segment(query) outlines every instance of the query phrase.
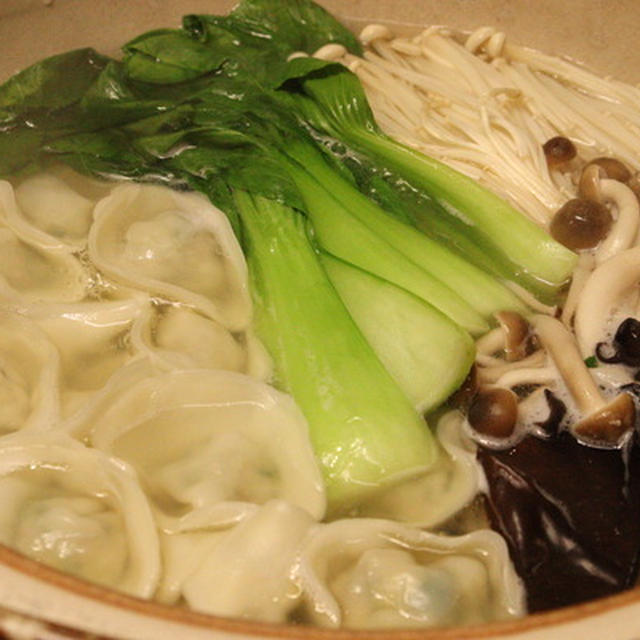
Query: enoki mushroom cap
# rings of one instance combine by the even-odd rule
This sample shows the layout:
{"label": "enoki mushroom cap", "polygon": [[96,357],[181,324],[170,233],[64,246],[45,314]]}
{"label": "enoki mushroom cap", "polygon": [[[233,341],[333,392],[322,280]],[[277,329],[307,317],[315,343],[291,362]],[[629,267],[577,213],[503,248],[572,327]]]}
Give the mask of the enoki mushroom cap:
{"label": "enoki mushroom cap", "polygon": [[377,24],[369,24],[362,29],[359,36],[360,40],[365,46],[378,39],[385,40],[389,40],[393,38],[393,34],[389,28],[383,25]]}

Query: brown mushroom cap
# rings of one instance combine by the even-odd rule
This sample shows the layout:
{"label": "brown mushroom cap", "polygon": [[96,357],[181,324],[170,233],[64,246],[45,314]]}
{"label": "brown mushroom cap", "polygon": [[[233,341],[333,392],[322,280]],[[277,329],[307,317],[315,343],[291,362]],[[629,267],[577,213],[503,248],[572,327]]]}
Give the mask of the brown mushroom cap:
{"label": "brown mushroom cap", "polygon": [[563,136],[555,136],[546,141],[543,145],[543,149],[547,163],[550,168],[561,168],[566,165],[577,156],[577,152],[575,145],[567,138]]}
{"label": "brown mushroom cap", "polygon": [[467,419],[469,423],[474,430],[481,434],[496,438],[507,438],[512,435],[516,425],[518,414],[518,403],[517,396],[509,389],[498,387],[481,389],[475,396],[469,408]]}
{"label": "brown mushroom cap", "polygon": [[520,360],[528,354],[530,331],[530,327],[527,321],[519,314],[513,311],[501,311],[495,314],[495,316],[504,331],[505,337],[505,344],[504,348],[506,360],[510,362]]}
{"label": "brown mushroom cap", "polygon": [[630,395],[626,393],[621,393],[615,399],[598,410],[579,421],[573,428],[574,434],[594,444],[614,445],[618,443],[623,435],[634,426],[635,418],[635,405]]}
{"label": "brown mushroom cap", "polygon": [[592,248],[598,245],[607,235],[613,223],[613,217],[605,205],[595,201],[582,198],[574,198],[565,203],[554,215],[551,221],[549,230],[553,238],[571,250],[576,250]]}
{"label": "brown mushroom cap", "polygon": [[616,158],[606,157],[599,157],[592,160],[587,164],[592,165],[596,165],[602,168],[606,174],[606,177],[625,183],[631,178],[632,174],[625,164]]}

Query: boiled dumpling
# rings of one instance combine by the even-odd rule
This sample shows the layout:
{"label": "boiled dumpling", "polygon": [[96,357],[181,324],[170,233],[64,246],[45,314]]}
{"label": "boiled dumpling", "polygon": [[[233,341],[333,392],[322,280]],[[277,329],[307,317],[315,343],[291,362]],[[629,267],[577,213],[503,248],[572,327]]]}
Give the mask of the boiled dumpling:
{"label": "boiled dumpling", "polygon": [[463,417],[458,411],[450,411],[439,420],[437,430],[437,439],[442,451],[435,465],[425,473],[377,493],[359,509],[359,515],[400,521],[422,527],[433,527],[442,523],[453,516],[470,503],[485,486],[485,479],[476,461],[476,446],[466,435],[463,429]]}
{"label": "boiled dumpling", "polygon": [[271,361],[263,346],[250,332],[244,331],[239,334],[234,334],[214,320],[183,306],[166,304],[152,306],[141,317],[132,335],[132,342],[137,351],[148,356],[160,367],[168,369],[210,368],[242,372],[263,380],[269,379],[271,372]]}
{"label": "boiled dumpling", "polygon": [[149,303],[145,296],[118,301],[86,302],[65,305],[51,304],[33,305],[24,309],[23,313],[39,325],[59,351],[61,362],[61,396],[63,404],[63,414],[68,416],[82,404],[94,392],[104,386],[111,375],[133,357],[133,350],[129,343],[128,335],[135,321]]}
{"label": "boiled dumpling", "polygon": [[6,311],[0,311],[0,435],[23,428],[51,428],[59,419],[59,358],[57,350],[42,331],[33,323],[17,314]]}
{"label": "boiled dumpling", "polygon": [[227,329],[215,321],[189,309],[174,305],[164,305],[149,312],[142,320],[144,324],[140,328],[140,349],[146,351],[161,364],[169,368],[209,368],[245,372],[247,364],[247,354],[242,343]]}
{"label": "boiled dumpling", "polygon": [[[200,530],[168,534],[161,531],[160,536],[163,569],[160,582],[154,599],[166,604],[177,604],[182,597],[182,589],[184,582],[202,566],[203,560],[218,544],[222,538],[228,534],[228,529],[223,528],[218,530]],[[252,509],[247,511],[247,516],[254,511]]]}
{"label": "boiled dumpling", "polygon": [[481,530],[459,537],[440,536],[390,521],[362,518],[317,525],[305,543],[297,571],[299,582],[304,591],[309,616],[314,623],[330,627],[373,628],[446,626],[477,624],[524,615],[523,590],[510,563],[506,546],[500,535],[488,530]]}
{"label": "boiled dumpling", "polygon": [[15,206],[5,206],[6,223],[23,239],[45,249],[63,251],[77,251],[85,245],[93,217],[94,201],[78,193],[59,177],[49,173],[41,173],[26,178],[15,189]]}
{"label": "boiled dumpling", "polygon": [[251,317],[251,308],[244,257],[225,215],[202,196],[194,193],[178,193],[166,187],[150,185],[127,184],[118,187],[97,205],[89,240],[89,253],[96,266],[114,279],[191,306],[217,321],[228,329],[237,330],[247,327]]}
{"label": "boiled dumpling", "polygon": [[245,375],[226,371],[201,369],[173,372],[143,378],[125,390],[119,389],[109,405],[102,400],[98,411],[85,417],[92,444],[127,461],[135,467],[155,503],[163,527],[167,530],[180,531],[229,522],[245,513],[247,504],[261,504],[273,498],[281,498],[307,509],[315,518],[321,518],[325,508],[324,488],[308,437],[306,421],[290,397]]}
{"label": "boiled dumpling", "polygon": [[308,512],[280,500],[274,500],[267,503],[229,531],[222,535],[217,534],[210,547],[204,551],[197,566],[182,581],[181,591],[187,603],[194,609],[218,615],[238,617],[271,622],[285,622],[288,614],[300,600],[301,592],[293,577],[300,545],[314,521]]}
{"label": "boiled dumpling", "polygon": [[89,286],[89,277],[82,265],[72,254],[45,252],[18,239],[12,231],[6,227],[0,227],[0,301],[13,308],[18,308],[22,305],[40,301],[55,302],[75,302],[84,298]]}
{"label": "boiled dumpling", "polygon": [[28,556],[67,573],[141,597],[151,597],[156,587],[160,572],[160,557],[157,533],[147,501],[137,482],[135,475],[127,465],[61,434],[25,431],[0,438],[0,541]]}

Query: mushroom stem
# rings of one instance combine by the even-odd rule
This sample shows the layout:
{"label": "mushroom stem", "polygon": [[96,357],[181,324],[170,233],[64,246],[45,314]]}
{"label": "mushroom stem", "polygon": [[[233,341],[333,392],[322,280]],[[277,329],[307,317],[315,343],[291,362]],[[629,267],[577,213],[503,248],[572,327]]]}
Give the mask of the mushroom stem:
{"label": "mushroom stem", "polygon": [[640,207],[636,196],[628,186],[616,180],[602,179],[600,183],[601,196],[604,201],[613,201],[618,211],[618,215],[609,233],[595,252],[596,263],[601,263],[633,245],[637,235],[640,216]]}
{"label": "mushroom stem", "polygon": [[580,197],[595,201],[601,203],[602,201],[601,184],[601,180],[606,178],[606,173],[598,164],[588,164],[583,170],[580,177],[578,191]]}
{"label": "mushroom stem", "polygon": [[537,333],[542,345],[552,359],[565,383],[580,412],[584,414],[590,414],[602,408],[606,403],[588,369],[585,364],[572,335],[560,321],[549,316],[537,315],[531,319],[531,324]]}
{"label": "mushroom stem", "polygon": [[504,348],[506,360],[510,362],[520,360],[526,356],[529,345],[529,340],[530,328],[527,322],[519,313],[512,311],[501,311],[494,314],[499,323],[504,333]]}
{"label": "mushroom stem", "polygon": [[[530,369],[544,366],[546,358],[544,351],[540,349],[519,361],[509,363],[505,363],[504,360],[495,359],[486,366],[482,366],[478,367],[478,377],[482,384],[492,384],[507,372],[525,368]],[[476,363],[482,364],[479,358]]]}
{"label": "mushroom stem", "polygon": [[544,385],[552,383],[556,379],[557,373],[553,367],[532,367],[530,368],[523,368],[511,370],[506,372],[495,381],[495,386],[511,388],[521,385]]}
{"label": "mushroom stem", "polygon": [[573,273],[571,282],[562,312],[561,317],[562,322],[569,327],[574,315],[584,287],[588,279],[594,268],[595,262],[592,254],[588,253],[580,253],[578,261]]}
{"label": "mushroom stem", "polygon": [[490,356],[504,348],[505,340],[505,333],[503,327],[499,326],[480,337],[476,342],[476,353],[482,355]]}
{"label": "mushroom stem", "polygon": [[571,427],[575,435],[597,446],[616,446],[624,434],[633,426],[635,418],[635,406],[630,394],[621,393],[611,401],[603,397],[595,381],[584,363],[573,336],[559,320],[548,316],[536,315],[530,322],[537,332],[540,341],[553,360],[580,412],[583,417]]}
{"label": "mushroom stem", "polygon": [[640,279],[640,247],[635,247],[624,251],[598,266],[591,274],[584,285],[581,297],[576,307],[574,321],[574,326],[577,340],[584,358],[594,354],[597,343],[603,340],[607,320],[617,302],[624,292],[637,283]]}

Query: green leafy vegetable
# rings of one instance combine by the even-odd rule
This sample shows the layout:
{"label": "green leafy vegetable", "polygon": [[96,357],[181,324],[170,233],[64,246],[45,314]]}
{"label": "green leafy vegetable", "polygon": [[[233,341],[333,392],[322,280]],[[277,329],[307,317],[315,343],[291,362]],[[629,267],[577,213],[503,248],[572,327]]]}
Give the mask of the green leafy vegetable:
{"label": "green leafy vegetable", "polygon": [[475,346],[469,335],[433,307],[405,290],[327,254],[322,254],[322,262],[329,276],[354,320],[377,355],[417,409],[426,413],[438,407],[461,385],[467,375],[475,357]]}
{"label": "green leafy vegetable", "polygon": [[393,171],[413,186],[429,195],[429,211],[418,210],[415,215],[420,215],[418,226],[423,226],[484,268],[489,267],[495,275],[514,281],[547,301],[552,301],[569,278],[577,258],[575,254],[556,242],[543,230],[522,215],[506,202],[471,179],[441,163],[393,140],[381,132],[377,125],[357,77],[340,64],[330,63],[319,65],[317,60],[293,59],[280,81],[280,95],[304,120],[324,133],[339,139]]}
{"label": "green leafy vegetable", "polygon": [[437,457],[437,450],[430,432],[361,334],[330,282],[309,240],[305,219],[293,210],[274,201],[236,191],[235,202],[245,229],[249,269],[256,300],[256,322],[259,333],[273,355],[281,384],[292,393],[309,422],[311,439],[325,475],[329,499],[332,506],[348,504],[382,483],[428,468]]}

